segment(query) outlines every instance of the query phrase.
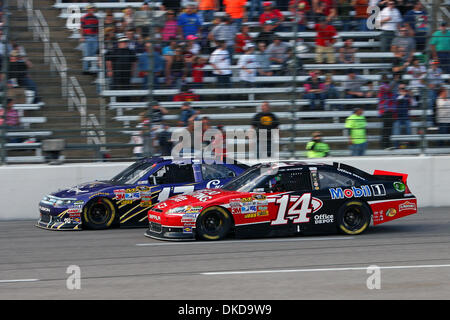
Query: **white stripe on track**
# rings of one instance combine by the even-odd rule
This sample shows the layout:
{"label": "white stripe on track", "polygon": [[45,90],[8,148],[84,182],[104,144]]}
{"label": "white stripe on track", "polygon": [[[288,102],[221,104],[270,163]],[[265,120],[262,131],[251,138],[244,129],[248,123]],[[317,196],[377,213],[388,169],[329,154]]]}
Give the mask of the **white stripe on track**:
{"label": "white stripe on track", "polygon": [[[216,275],[234,275],[255,274],[278,273],[283,273],[306,272],[321,272],[344,271],[349,271],[368,270],[369,267],[342,267],[344,268],[327,268],[305,269],[277,269],[240,271],[233,271],[213,272],[209,272],[199,273],[202,275],[207,275],[211,276]],[[408,269],[431,268],[450,268],[450,264],[443,264],[441,265],[416,265],[394,266],[376,266],[382,269]],[[370,267],[373,267],[377,265],[372,265]]]}
{"label": "white stripe on track", "polygon": [[328,241],[341,240],[351,240],[355,238],[351,236],[344,236],[340,237],[322,237],[300,238],[276,239],[271,239],[249,240],[235,240],[213,241],[195,241],[183,242],[179,241],[175,242],[146,243],[139,243],[135,246],[157,246],[178,245],[201,244],[207,244],[211,245],[216,244],[224,244],[222,245],[233,243],[239,243],[243,244],[248,243],[261,243],[282,242],[286,242],[309,241],[325,241],[330,240]]}
{"label": "white stripe on track", "polygon": [[37,279],[12,279],[10,280],[0,280],[0,284],[3,283],[11,283],[28,282],[36,282],[41,280]]}

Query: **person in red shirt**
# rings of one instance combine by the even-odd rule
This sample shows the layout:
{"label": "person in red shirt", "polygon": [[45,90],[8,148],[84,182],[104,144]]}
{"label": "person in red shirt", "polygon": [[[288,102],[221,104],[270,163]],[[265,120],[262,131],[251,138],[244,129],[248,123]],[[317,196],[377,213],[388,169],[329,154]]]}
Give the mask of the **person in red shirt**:
{"label": "person in red shirt", "polygon": [[194,62],[192,66],[192,85],[196,88],[202,88],[203,86],[204,72],[203,68],[205,67],[206,63],[206,59],[202,57],[195,57]]}
{"label": "person in red shirt", "polygon": [[[91,57],[96,55],[98,48],[98,31],[99,21],[95,14],[96,9],[94,5],[89,4],[86,6],[87,14],[83,15],[80,21],[81,25],[80,30],[80,41],[84,42],[83,49],[83,58],[87,57]],[[83,72],[86,74],[90,72],[91,62],[83,59]]]}
{"label": "person in red shirt", "polygon": [[185,85],[180,88],[180,92],[174,96],[173,101],[181,102],[182,101],[199,101],[200,99],[199,95],[196,94],[191,91],[188,87],[188,86]]}
{"label": "person in red shirt", "polygon": [[317,33],[315,41],[316,47],[316,55],[315,59],[317,63],[322,63],[324,59],[322,58],[326,54],[328,63],[336,63],[334,47],[333,46],[336,40],[337,32],[334,26],[328,24],[326,18],[322,17],[319,23],[315,25],[315,29]]}
{"label": "person in red shirt", "polygon": [[244,53],[244,48],[246,44],[252,41],[252,39],[249,33],[249,26],[247,25],[242,25],[241,30],[241,32],[236,35],[235,41],[235,45],[234,50],[235,48],[235,53]]}
{"label": "person in red shirt", "polygon": [[289,5],[289,10],[291,13],[290,20],[294,22],[297,17],[298,25],[298,31],[301,32],[306,31],[307,27],[307,16],[311,9],[309,2],[306,0],[290,0]]}
{"label": "person in red shirt", "polygon": [[259,20],[259,22],[261,26],[265,25],[266,21],[268,22],[268,21],[272,22],[271,32],[272,31],[276,31],[284,20],[284,16],[282,14],[280,10],[273,8],[272,3],[273,2],[268,1],[264,1],[263,4],[264,12],[260,15]]}

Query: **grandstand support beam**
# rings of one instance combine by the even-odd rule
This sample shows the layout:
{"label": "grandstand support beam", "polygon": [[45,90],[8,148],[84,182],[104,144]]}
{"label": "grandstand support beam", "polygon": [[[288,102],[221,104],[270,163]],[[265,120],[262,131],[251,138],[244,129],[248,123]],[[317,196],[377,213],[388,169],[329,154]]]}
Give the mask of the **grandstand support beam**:
{"label": "grandstand support beam", "polygon": [[3,75],[2,79],[1,79],[3,90],[1,97],[1,105],[3,108],[3,112],[0,116],[0,164],[2,165],[6,164],[6,150],[5,146],[7,142],[6,112],[7,108],[8,90],[8,77],[9,67],[8,69],[9,61],[9,53],[7,49],[9,41],[9,0],[4,0],[4,27],[3,25],[4,32],[3,45],[4,51],[1,71]]}

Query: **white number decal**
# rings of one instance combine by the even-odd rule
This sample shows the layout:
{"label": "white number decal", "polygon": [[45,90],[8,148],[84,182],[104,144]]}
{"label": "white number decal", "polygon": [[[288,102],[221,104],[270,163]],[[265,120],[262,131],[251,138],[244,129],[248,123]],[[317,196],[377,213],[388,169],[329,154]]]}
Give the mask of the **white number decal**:
{"label": "white number decal", "polygon": [[[271,222],[271,225],[280,225],[287,224],[288,220],[287,217],[292,216],[297,216],[297,218],[293,219],[293,223],[304,223],[309,222],[310,219],[307,215],[312,212],[311,205],[311,193],[305,193],[287,210],[290,198],[290,195],[283,195],[281,198],[277,199],[276,203],[279,204],[279,210],[278,208],[277,218]],[[300,205],[300,209],[296,209],[299,207]]]}
{"label": "white number decal", "polygon": [[171,187],[167,187],[163,188],[159,194],[158,198],[158,202],[161,202],[166,200],[171,196],[172,196],[176,194],[184,194],[188,193],[193,192],[195,187],[192,185],[188,186],[179,186],[173,187],[173,194],[171,194]]}

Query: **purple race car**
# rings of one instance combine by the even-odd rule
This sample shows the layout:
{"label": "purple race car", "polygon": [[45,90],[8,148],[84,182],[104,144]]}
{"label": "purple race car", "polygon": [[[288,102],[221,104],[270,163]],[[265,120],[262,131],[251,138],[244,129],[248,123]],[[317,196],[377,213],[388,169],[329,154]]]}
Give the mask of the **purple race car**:
{"label": "purple race car", "polygon": [[175,195],[188,193],[205,188],[218,188],[247,169],[246,165],[233,161],[229,164],[225,159],[223,164],[218,164],[203,160],[185,159],[176,161],[172,158],[166,157],[148,158],[136,162],[108,181],[97,181],[80,185],[44,196],[39,205],[40,218],[36,226],[45,229],[58,230],[105,229],[115,226],[126,227],[148,227],[147,212],[150,207]]}

